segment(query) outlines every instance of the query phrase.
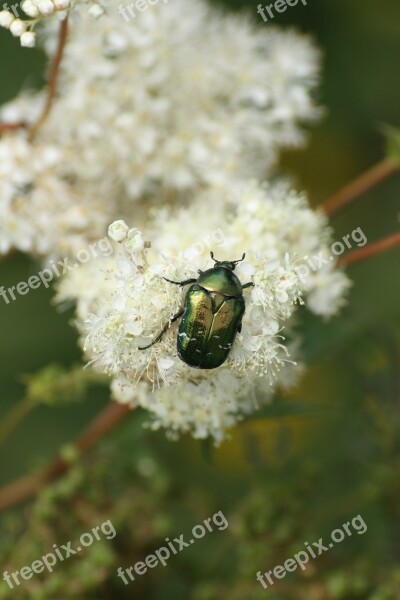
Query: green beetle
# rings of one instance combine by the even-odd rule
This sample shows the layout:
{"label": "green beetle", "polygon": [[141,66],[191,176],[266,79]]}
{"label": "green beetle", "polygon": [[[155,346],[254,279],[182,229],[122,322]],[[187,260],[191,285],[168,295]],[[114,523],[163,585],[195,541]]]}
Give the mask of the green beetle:
{"label": "green beetle", "polygon": [[172,323],[182,317],[179,327],[177,342],[177,349],[179,357],[187,364],[192,367],[202,369],[214,369],[223,364],[227,358],[231,349],[237,333],[241,331],[242,321],[245,310],[244,289],[254,286],[252,282],[242,285],[238,278],[233,272],[237,264],[245,259],[245,253],[240,260],[232,261],[217,261],[211,251],[211,257],[215,263],[214,267],[203,272],[199,270],[199,277],[178,282],[163,278],[170,283],[181,286],[191,285],[186,294],[184,306],[165,326],[157,337],[148,346],[138,348],[144,350],[151,347],[161,339]]}

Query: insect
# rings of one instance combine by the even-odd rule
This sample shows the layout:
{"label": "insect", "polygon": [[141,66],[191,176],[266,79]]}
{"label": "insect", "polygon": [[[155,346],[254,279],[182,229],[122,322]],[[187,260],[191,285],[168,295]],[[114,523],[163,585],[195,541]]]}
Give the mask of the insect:
{"label": "insect", "polygon": [[240,260],[232,261],[217,261],[211,251],[211,257],[215,266],[203,272],[199,270],[199,277],[178,282],[163,278],[170,283],[181,286],[190,285],[185,297],[184,305],[174,317],[165,326],[157,337],[150,344],[138,349],[143,350],[151,347],[161,339],[172,323],[181,318],[177,339],[177,349],[179,357],[189,366],[200,369],[214,369],[223,364],[229,355],[237,333],[241,331],[242,325],[242,320],[245,310],[244,289],[254,286],[252,282],[242,285],[238,278],[233,272],[237,264],[245,259],[245,253]]}

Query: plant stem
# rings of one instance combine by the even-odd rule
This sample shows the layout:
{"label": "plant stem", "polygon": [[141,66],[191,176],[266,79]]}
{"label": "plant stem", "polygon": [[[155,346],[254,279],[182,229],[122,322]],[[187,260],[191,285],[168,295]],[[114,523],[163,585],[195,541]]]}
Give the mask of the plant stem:
{"label": "plant stem", "polygon": [[400,233],[396,233],[374,243],[349,253],[338,261],[338,266],[346,267],[355,263],[361,262],[375,256],[399,246],[400,246]]}
{"label": "plant stem", "polygon": [[7,132],[25,128],[27,127],[26,123],[22,122],[19,122],[15,123],[0,123],[0,136]]}
{"label": "plant stem", "polygon": [[58,38],[58,43],[56,52],[51,69],[49,79],[46,103],[41,114],[35,123],[31,126],[29,136],[30,141],[33,141],[38,131],[50,114],[57,91],[59,72],[68,35],[68,15],[60,24]]}
{"label": "plant stem", "polygon": [[35,398],[28,396],[14,406],[4,418],[0,422],[0,446],[4,445],[4,444],[18,425],[35,406],[37,402]]}
{"label": "plant stem", "polygon": [[[45,485],[57,479],[70,469],[71,464],[59,454],[57,458],[45,468],[37,472],[22,478],[0,489],[0,511],[13,506],[36,495]],[[131,412],[130,407],[112,402],[111,402],[100,412],[77,439],[73,445],[73,449],[77,452],[82,454],[88,451],[126,419]]]}
{"label": "plant stem", "polygon": [[388,157],[368,170],[359,177],[329,198],[321,206],[324,211],[331,217],[335,215],[348,206],[360,196],[393,174],[398,170],[399,165]]}

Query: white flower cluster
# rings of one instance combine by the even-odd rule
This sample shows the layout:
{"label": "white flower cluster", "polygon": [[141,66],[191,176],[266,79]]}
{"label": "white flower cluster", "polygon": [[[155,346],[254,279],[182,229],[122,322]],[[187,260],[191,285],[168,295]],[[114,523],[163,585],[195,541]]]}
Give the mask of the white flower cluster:
{"label": "white flower cluster", "polygon": [[[72,255],[108,231],[115,250],[113,256],[103,257],[70,271],[59,284],[58,301],[76,301],[77,324],[90,366],[110,375],[113,396],[117,401],[141,405],[152,414],[152,428],[164,427],[173,435],[188,431],[198,438],[213,437],[218,443],[230,426],[271,397],[276,387],[294,383],[298,369],[300,341],[293,326],[296,310],[301,303],[320,316],[331,317],[341,305],[350,282],[331,260],[318,272],[300,270],[303,262],[313,255],[328,255],[331,234],[324,216],[310,210],[305,199],[286,184],[262,185],[246,182],[271,176],[282,147],[299,147],[305,139],[301,127],[321,114],[311,98],[319,72],[319,56],[309,39],[296,33],[255,27],[242,16],[221,14],[202,0],[173,0],[153,6],[128,23],[119,15],[119,0],[109,0],[106,16],[94,24],[92,17],[101,15],[95,4],[88,12],[83,2],[74,3],[73,21],[61,71],[59,92],[49,116],[32,141],[26,129],[6,134],[0,139],[0,253],[16,248],[45,258]],[[176,281],[197,277],[197,272],[211,267],[210,250],[221,260],[236,260],[245,252],[247,257],[235,270],[241,282],[255,285],[243,291],[246,305],[243,326],[224,365],[212,370],[192,369],[177,354],[177,323],[170,322],[183,305],[187,289],[169,283],[163,277]],[[46,14],[72,9],[72,0],[24,0],[24,11],[33,19],[22,26],[0,12],[0,23],[21,34],[21,43],[32,46],[35,20],[44,20],[48,54],[54,54],[57,26]],[[35,123],[45,100],[43,93],[24,94],[0,111],[1,121]],[[139,349],[149,344],[169,324],[163,338],[146,350]],[[218,247],[213,246],[213,233],[218,232]]]}
{"label": "white flower cluster", "polygon": [[[23,132],[16,143],[9,137],[0,140],[1,152],[9,154],[10,170],[18,147],[25,146],[26,160],[22,170],[30,175],[30,185],[3,193],[3,184],[8,188],[13,176],[0,178],[0,207],[3,247],[30,248],[31,253],[64,253],[69,240],[73,252],[78,232],[88,240],[104,236],[109,221],[120,218],[137,221],[143,208],[168,202],[196,202],[199,194],[209,186],[224,186],[237,177],[264,179],[276,162],[282,147],[299,147],[305,139],[300,124],[314,121],[321,113],[311,100],[319,69],[319,54],[305,35],[252,25],[242,16],[221,14],[202,0],[173,0],[152,7],[127,23],[118,12],[119,0],[110,0],[106,15],[95,23],[82,4],[77,3],[62,66],[60,92],[49,118],[32,144]],[[22,96],[0,112],[0,119],[7,122],[29,121],[44,97],[40,94]],[[33,158],[50,148],[56,147],[60,158],[48,171],[49,183],[44,172],[38,178]],[[20,244],[15,232],[15,222],[24,220],[29,205],[29,221],[24,228],[32,233],[29,245],[26,234]],[[46,26],[48,52],[54,54],[56,26],[50,22]],[[35,225],[46,221],[53,224],[46,231],[40,226],[34,231]],[[59,218],[63,213],[76,215],[76,221]],[[62,192],[55,196],[54,184],[57,180]]]}
{"label": "white flower cluster", "polygon": [[[36,44],[36,33],[34,30],[37,25],[44,22],[49,17],[56,15],[59,21],[63,20],[67,17],[69,12],[76,4],[76,0],[23,0],[20,6],[22,10],[29,19],[20,19],[17,12],[12,12],[6,8],[0,11],[0,27],[10,30],[11,34],[15,37],[20,38],[20,43],[22,47],[33,48]],[[95,2],[90,5],[87,13],[93,17],[98,18],[105,13],[104,9],[99,3]],[[17,5],[12,6],[14,11]]]}
{"label": "white flower cluster", "polygon": [[[242,184],[236,181],[228,187],[210,189],[190,208],[155,209],[144,236],[136,229],[131,229],[121,220],[109,227],[109,235],[115,245],[114,256],[87,265],[71,273],[62,281],[58,295],[59,300],[73,299],[77,300],[77,319],[84,347],[91,364],[111,376],[113,395],[118,401],[137,403],[149,410],[153,417],[153,428],[165,427],[174,434],[189,431],[198,439],[211,435],[218,442],[223,438],[225,430],[260,403],[268,401],[277,385],[294,382],[299,341],[291,330],[295,308],[304,303],[313,310],[307,299],[318,293],[318,312],[330,316],[338,310],[349,284],[346,276],[331,263],[323,277],[302,278],[299,268],[305,258],[321,251],[328,252],[331,235],[324,216],[309,209],[305,197],[294,192],[284,183],[273,185]],[[235,260],[246,251],[246,258],[235,270],[242,283],[253,282],[255,286],[244,291],[246,306],[242,330],[237,336],[232,350],[225,363],[216,370],[196,370],[187,365],[176,355],[177,323],[172,324],[161,340],[146,350],[138,349],[151,342],[182,307],[187,290],[167,282],[163,276],[176,282],[197,276],[197,269],[204,270],[213,266],[209,253],[215,251],[217,260]],[[184,258],[186,249],[197,239],[207,239],[207,233],[217,229],[223,233],[223,242],[217,249],[200,245],[197,257],[190,262]],[[145,239],[151,239],[151,250],[146,249]],[[284,338],[290,332],[290,343]]]}
{"label": "white flower cluster", "polygon": [[35,26],[46,18],[56,13],[60,19],[65,19],[67,12],[71,5],[71,0],[24,0],[21,4],[21,10],[31,19],[21,19],[8,9],[0,11],[0,27],[9,29],[13,36],[20,38],[21,46],[31,48],[35,47],[36,43],[36,34],[34,30]]}
{"label": "white flower cluster", "polygon": [[[88,231],[97,231],[100,238],[103,225],[103,203],[98,201],[98,191],[94,182],[80,190],[79,182],[69,181],[67,177],[68,169],[62,147],[56,144],[37,145],[33,153],[25,131],[4,135],[0,141],[0,253],[6,253],[15,248],[28,253],[49,257],[76,255],[78,251],[88,245]],[[61,236],[63,231],[69,232],[66,237]],[[111,211],[108,218],[114,218]]]}

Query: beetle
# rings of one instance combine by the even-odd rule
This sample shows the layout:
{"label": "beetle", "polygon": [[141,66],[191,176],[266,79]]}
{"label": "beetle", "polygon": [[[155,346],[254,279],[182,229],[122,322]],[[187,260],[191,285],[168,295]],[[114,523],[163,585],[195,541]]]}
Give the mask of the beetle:
{"label": "beetle", "polygon": [[190,285],[185,297],[184,305],[179,311],[164,327],[160,333],[150,344],[138,349],[144,351],[160,341],[172,323],[181,318],[177,339],[177,352],[182,361],[192,367],[200,369],[213,369],[222,365],[229,355],[237,333],[241,331],[242,325],[242,320],[245,310],[244,289],[254,286],[252,281],[243,285],[234,273],[236,265],[245,259],[245,253],[240,260],[232,261],[218,261],[211,252],[211,257],[215,266],[205,271],[198,271],[199,277],[178,282],[163,278],[170,283],[181,287]]}

